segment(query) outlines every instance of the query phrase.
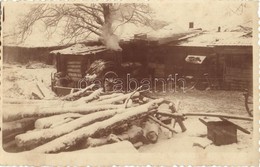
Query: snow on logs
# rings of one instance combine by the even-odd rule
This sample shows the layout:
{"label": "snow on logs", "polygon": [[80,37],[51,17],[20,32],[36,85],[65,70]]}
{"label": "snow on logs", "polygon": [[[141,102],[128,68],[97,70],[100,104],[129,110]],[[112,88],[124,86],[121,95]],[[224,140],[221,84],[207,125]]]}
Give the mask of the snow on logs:
{"label": "snow on logs", "polygon": [[44,102],[42,103],[38,100],[31,103],[28,101],[19,101],[19,103],[14,102],[12,99],[8,99],[9,103],[5,104],[4,108],[3,121],[4,125],[3,129],[4,133],[8,135],[7,145],[10,141],[14,141],[18,150],[30,150],[45,153],[54,153],[74,150],[80,146],[81,149],[90,147],[94,147],[126,140],[130,141],[134,146],[139,147],[144,143],[155,143],[158,139],[160,127],[169,128],[157,120],[151,120],[156,113],[160,104],[165,100],[161,99],[152,99],[144,101],[139,92],[123,93],[116,93],[106,94],[100,89],[90,92],[89,91],[93,86],[71,94],[59,99],[51,100],[49,104]]}
{"label": "snow on logs", "polygon": [[120,114],[116,114],[116,115],[106,120],[107,121],[95,122],[96,123],[90,125],[74,131],[68,134],[61,136],[61,137],[51,141],[38,147],[34,149],[34,151],[44,153],[55,153],[68,150],[79,142],[83,139],[97,135],[103,135],[110,132],[113,128],[121,125],[128,121],[139,119],[150,114],[152,114],[156,112],[156,108],[155,104],[157,103],[157,104],[163,101],[162,99],[157,99],[145,104],[137,107],[124,109],[121,110],[125,111]]}

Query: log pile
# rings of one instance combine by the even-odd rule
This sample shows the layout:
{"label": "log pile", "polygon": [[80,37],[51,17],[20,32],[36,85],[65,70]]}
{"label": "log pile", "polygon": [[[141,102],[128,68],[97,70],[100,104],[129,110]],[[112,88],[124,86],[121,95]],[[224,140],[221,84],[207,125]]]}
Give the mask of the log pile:
{"label": "log pile", "polygon": [[[48,106],[46,102],[32,101],[31,103],[27,101],[16,103],[12,100],[5,101],[3,119],[3,145],[5,150],[10,152],[27,151],[34,151],[42,153],[57,153],[67,151],[72,151],[114,143],[127,140],[131,142],[137,149],[144,144],[156,143],[159,137],[160,128],[167,128],[172,134],[177,132],[170,126],[165,124],[156,116],[158,112],[158,107],[165,101],[162,99],[152,99],[144,97],[137,90],[130,93],[104,93],[101,88],[91,92],[89,90],[95,85],[92,85],[75,93],[72,93],[59,99],[49,100]],[[174,104],[170,103],[169,108]]]}

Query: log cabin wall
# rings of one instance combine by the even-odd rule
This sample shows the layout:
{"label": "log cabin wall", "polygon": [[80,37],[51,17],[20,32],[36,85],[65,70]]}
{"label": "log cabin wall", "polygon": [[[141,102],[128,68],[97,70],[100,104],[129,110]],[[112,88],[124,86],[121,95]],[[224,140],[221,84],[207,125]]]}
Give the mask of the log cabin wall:
{"label": "log cabin wall", "polygon": [[139,40],[134,40],[136,41],[124,42],[126,43],[121,43],[122,53],[122,61],[123,63],[128,62],[138,62],[143,64],[144,65],[145,65],[147,61],[146,58],[147,58],[146,55],[148,54],[149,48],[147,45],[147,41]]}
{"label": "log cabin wall", "polygon": [[221,61],[220,63],[222,64],[223,68],[222,74],[223,78],[223,87],[226,89],[239,90],[248,89],[252,89],[253,83],[252,79],[253,77],[253,58],[252,47],[250,46],[218,46],[214,48],[220,58],[223,62],[223,65]]}
{"label": "log cabin wall", "polygon": [[[204,73],[211,73],[213,76],[216,70],[216,54],[214,53],[212,48],[202,47],[193,47],[171,46],[160,46],[162,47],[154,48],[150,48],[149,53],[148,51],[147,59],[149,68],[152,68],[156,77],[166,77],[171,74],[173,75],[178,74],[179,76],[188,75],[199,76],[203,74]],[[186,63],[185,58],[189,55],[191,55],[208,56],[202,64],[196,64]]]}

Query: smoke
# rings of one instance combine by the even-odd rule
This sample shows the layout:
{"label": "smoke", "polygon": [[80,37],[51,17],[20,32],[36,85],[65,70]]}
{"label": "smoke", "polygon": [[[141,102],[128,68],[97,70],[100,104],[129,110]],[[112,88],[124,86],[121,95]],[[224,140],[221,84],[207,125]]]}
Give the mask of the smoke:
{"label": "smoke", "polygon": [[111,10],[109,14],[110,15],[107,15],[105,19],[105,23],[102,28],[102,32],[101,39],[104,45],[109,49],[117,51],[121,51],[122,49],[119,45],[119,40],[118,36],[114,33],[113,27],[113,23],[116,19],[116,12]]}
{"label": "smoke", "polygon": [[122,49],[119,45],[119,40],[118,36],[111,32],[111,28],[107,26],[105,26],[103,27],[102,36],[102,41],[104,45],[105,45],[107,49],[109,49],[117,51],[121,51]]}

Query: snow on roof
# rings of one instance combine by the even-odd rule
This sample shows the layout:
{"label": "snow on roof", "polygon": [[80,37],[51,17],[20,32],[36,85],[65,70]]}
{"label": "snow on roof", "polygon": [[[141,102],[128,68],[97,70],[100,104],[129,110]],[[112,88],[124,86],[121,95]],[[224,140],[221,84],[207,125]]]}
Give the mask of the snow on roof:
{"label": "snow on roof", "polygon": [[248,33],[244,32],[204,32],[202,33],[197,35],[190,38],[187,38],[186,40],[179,43],[178,46],[251,46],[252,44],[252,37],[248,37],[244,36]]}
{"label": "snow on roof", "polygon": [[107,50],[105,46],[87,46],[83,44],[77,44],[73,45],[69,47],[64,49],[51,51],[50,53],[54,54],[71,55],[87,55],[94,54],[105,51],[106,50]]}

